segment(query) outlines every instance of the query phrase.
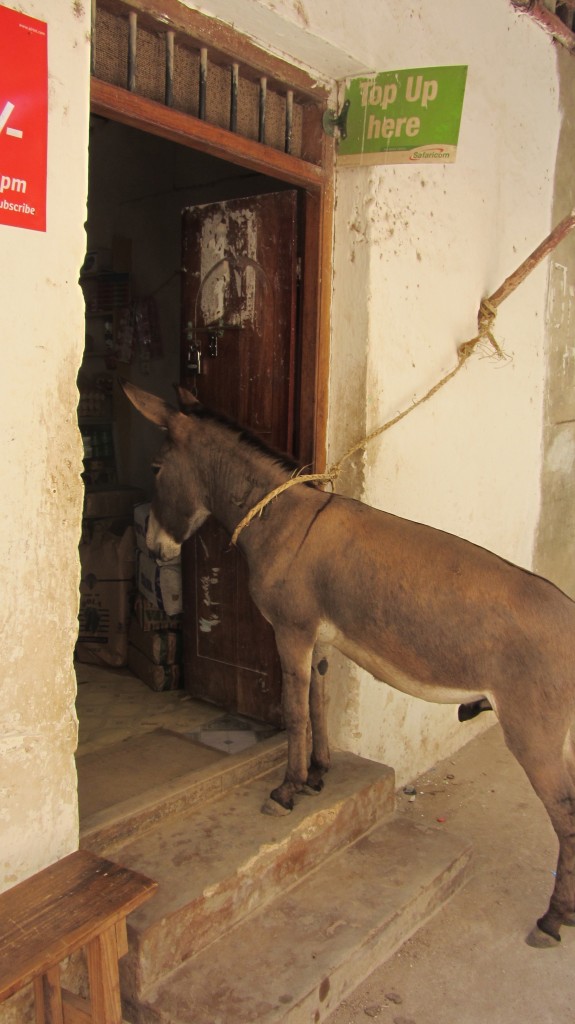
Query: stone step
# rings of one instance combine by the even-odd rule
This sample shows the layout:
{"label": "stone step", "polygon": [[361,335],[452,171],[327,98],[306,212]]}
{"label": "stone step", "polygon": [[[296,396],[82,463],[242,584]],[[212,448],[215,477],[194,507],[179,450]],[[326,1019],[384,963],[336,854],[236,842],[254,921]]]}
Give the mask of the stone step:
{"label": "stone step", "polygon": [[312,1024],[321,1023],[376,966],[392,955],[463,883],[470,856],[470,846],[442,829],[426,828],[396,818],[377,825],[353,844],[324,860],[317,869],[290,889],[280,886],[276,898],[157,984],[136,1002],[127,1000],[124,1014],[134,1024]]}
{"label": "stone step", "polygon": [[117,848],[128,841],[136,838],[159,824],[219,797],[239,784],[271,769],[285,764],[287,753],[287,741],[283,732],[238,753],[230,756],[215,764],[150,789],[143,795],[121,802],[81,820],[80,837],[80,846],[96,853],[113,855]]}
{"label": "stone step", "polygon": [[270,790],[282,780],[283,768],[274,770],[235,787],[217,800],[160,823],[140,837],[114,850],[114,860],[138,870],[159,882],[159,889],[153,900],[129,917],[130,952],[121,962],[123,991],[136,1002],[144,991],[180,964],[211,946],[244,918],[282,894],[336,851],[348,845],[394,811],[394,774],[391,769],[346,753],[336,753],[322,793],[312,796],[300,795],[292,814],[278,818],[260,812]]}

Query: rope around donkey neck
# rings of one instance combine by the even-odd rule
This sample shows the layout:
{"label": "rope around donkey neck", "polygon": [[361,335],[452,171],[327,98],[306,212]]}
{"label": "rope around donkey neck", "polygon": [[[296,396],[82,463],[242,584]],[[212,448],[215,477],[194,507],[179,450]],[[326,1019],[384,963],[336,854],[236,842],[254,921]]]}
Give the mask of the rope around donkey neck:
{"label": "rope around donkey neck", "polygon": [[503,358],[503,353],[493,334],[493,329],[499,305],[558,244],[575,225],[575,209],[550,232],[545,239],[490,297],[481,300],[478,316],[478,334],[470,340],[461,344],[457,349],[458,361],[456,366],[423,395],[382,425],[375,429],[347,450],[343,456],[324,473],[298,473],[268,493],[248,512],[235,529],[230,544],[235,547],[240,534],[256,516],[261,514],[268,504],[285,491],[296,484],[313,483],[334,485],[341,472],[344,463],[354,454],[400,421],[417,408],[429,400],[461,371],[479,343],[488,341],[498,358]]}

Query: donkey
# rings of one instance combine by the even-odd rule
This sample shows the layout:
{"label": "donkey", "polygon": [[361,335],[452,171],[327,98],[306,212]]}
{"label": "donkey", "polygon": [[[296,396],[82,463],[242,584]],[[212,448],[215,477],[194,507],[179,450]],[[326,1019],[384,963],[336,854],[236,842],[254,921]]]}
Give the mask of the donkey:
{"label": "donkey", "polygon": [[[240,533],[237,543],[247,561],[252,599],[274,630],[283,676],[282,702],[288,742],[287,768],[283,782],[271,792],[267,808],[286,813],[293,808],[294,796],[307,788],[319,791],[330,763],[324,701],[326,663],[323,645],[333,645],[379,680],[427,701],[459,704],[462,721],[490,707],[497,713],[506,741],[545,806],[560,843],[556,879],[549,906],[527,939],[533,945],[556,945],[562,924],[575,925],[575,760],[570,728],[575,711],[575,603],[548,581],[456,536],[371,508],[366,504],[304,484],[286,490]],[[124,393],[143,415],[167,433],[154,465],[155,485],[146,540],[151,551],[161,559],[171,559],[211,513],[231,535],[246,513],[265,495],[294,474],[294,465],[237,425],[214,414],[181,389],[184,412],[124,381]],[[312,736],[310,761],[307,741],[309,724]]]}

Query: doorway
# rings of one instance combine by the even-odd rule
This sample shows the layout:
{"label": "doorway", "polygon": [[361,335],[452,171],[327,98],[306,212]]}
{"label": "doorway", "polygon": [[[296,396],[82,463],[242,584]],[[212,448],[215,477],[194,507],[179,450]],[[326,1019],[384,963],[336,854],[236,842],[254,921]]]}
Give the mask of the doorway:
{"label": "doorway", "polygon": [[[96,507],[96,512],[114,513],[120,534],[133,503],[143,507],[152,487],[149,464],[158,446],[157,431],[136,414],[119,390],[117,380],[120,375],[174,402],[173,384],[178,381],[195,388],[200,397],[262,433],[273,444],[296,455],[305,464],[323,468],[326,411],[327,333],[331,224],[331,143],[318,135],[319,106],[300,97],[298,157],[283,154],[176,112],[96,78],[92,80],[87,261],[82,273],[87,287],[87,343],[80,388],[85,420],[97,421],[85,424],[87,494],[115,489],[119,507]],[[289,259],[292,284],[289,341],[281,358],[286,366],[285,388],[275,404],[269,431],[268,389],[254,388],[248,402],[238,403],[232,376],[247,369],[228,362],[227,397],[223,400],[214,387],[214,370],[227,375],[218,354],[233,350],[239,310],[222,309],[217,331],[203,337],[204,373],[188,362],[190,342],[198,349],[197,328],[214,326],[191,317],[186,261],[190,248],[189,226],[199,210],[238,206],[247,210],[256,203],[291,219],[293,234]],[[204,572],[186,553],[187,578],[179,604],[165,608],[170,648],[180,661],[150,668],[137,644],[151,646],[131,611],[123,624],[113,612],[106,621],[92,613],[91,626],[100,622],[110,633],[110,621],[120,625],[119,647],[109,662],[111,673],[140,678],[170,704],[173,719],[174,686],[185,701],[192,697],[195,716],[230,736],[255,724],[256,742],[269,734],[266,727],[281,725],[279,667],[270,630],[256,611],[248,616],[255,631],[268,632],[265,665],[247,665],[236,645],[235,660],[210,647],[211,665],[226,665],[224,680],[216,675],[204,689],[205,649],[195,651],[191,660],[182,659],[181,634],[189,651]],[[236,285],[244,273],[251,274],[265,300],[266,258],[254,259],[245,243],[225,270]],[[140,550],[132,566],[123,567],[109,586],[121,589],[118,602],[126,607],[126,594],[144,556]],[[232,570],[234,598],[226,611],[230,624],[243,601],[236,596],[245,585],[241,568]],[[251,345],[246,376],[257,382],[268,371]],[[98,3],[99,17],[112,45],[123,22],[106,23],[107,11]],[[86,660],[101,664],[104,647],[100,645]],[[138,23],[139,38],[151,41],[147,26]],[[137,728],[157,719],[146,711]],[[174,640],[178,616],[185,626]],[[250,639],[250,650],[266,646]],[[82,672],[89,682],[95,669]],[[86,516],[87,533],[94,526]],[[103,64],[97,74],[109,74]]]}
{"label": "doorway", "polygon": [[[255,193],[269,207],[294,193],[274,180],[96,115],[91,121],[87,254],[81,276],[86,299],[86,350],[79,378],[80,400],[79,417],[85,443],[86,500],[82,549],[82,603],[78,649],[80,810],[83,830],[118,805],[143,798],[141,793],[181,783],[182,772],[203,772],[211,764],[222,774],[222,761],[263,756],[255,751],[278,730],[269,728],[270,713],[256,701],[260,690],[256,684],[250,705],[239,707],[221,693],[203,692],[204,672],[185,680],[181,639],[186,618],[195,621],[194,586],[190,585],[191,603],[157,608],[139,592],[140,561],[147,556],[134,545],[133,506],[146,506],[153,478],[149,466],[160,442],[159,433],[133,411],[117,384],[123,376],[172,402],[187,341],[187,294],[182,258],[185,224],[197,210],[209,210],[216,201],[246,208]],[[211,391],[202,397],[227,405],[212,378],[216,360],[212,358]],[[184,382],[200,391],[203,381],[190,377],[184,365]],[[225,356],[226,334],[220,338],[220,363]],[[223,375],[228,392],[233,382]],[[231,415],[242,411],[228,406]]]}
{"label": "doorway", "polygon": [[[80,422],[85,441],[86,532],[115,515],[117,532],[131,504],[149,501],[152,479],[149,467],[161,438],[131,407],[118,387],[118,378],[125,377],[172,402],[177,381],[193,388],[201,400],[259,433],[269,443],[296,456],[299,444],[295,426],[300,356],[298,345],[298,266],[302,267],[298,239],[298,192],[282,183],[108,119],[93,117],[91,126],[87,253],[82,279],[86,300],[86,351],[80,375]],[[226,598],[220,586],[220,613],[226,626],[218,632],[201,631],[202,646],[186,661],[185,686],[190,692],[233,710],[279,725],[279,668],[270,631],[248,597],[245,570],[234,553],[227,553],[217,568],[231,584]],[[188,583],[183,614],[185,635],[195,639],[197,621],[207,621],[199,605],[204,569],[195,558],[187,561],[194,580]],[[90,644],[88,622],[84,621],[78,654],[116,666],[125,661],[120,645],[99,636]],[[259,670],[245,664],[245,653],[237,650],[240,635],[243,648],[268,652]],[[216,217],[218,246],[215,256],[210,252],[209,225]],[[209,671],[220,678],[227,666],[227,684],[198,682]],[[214,561],[213,527],[201,543],[204,551],[210,537],[210,559]],[[221,310],[210,303],[210,293],[224,298]],[[234,627],[241,608],[247,611],[240,631]],[[84,611],[94,619],[97,609],[85,600]],[[119,567],[118,580],[129,575],[129,568]],[[165,605],[169,617],[183,609]],[[192,281],[200,281],[201,295],[193,292]],[[200,266],[209,267],[201,281]],[[224,241],[225,220],[231,225]],[[219,552],[229,546],[225,537]]]}

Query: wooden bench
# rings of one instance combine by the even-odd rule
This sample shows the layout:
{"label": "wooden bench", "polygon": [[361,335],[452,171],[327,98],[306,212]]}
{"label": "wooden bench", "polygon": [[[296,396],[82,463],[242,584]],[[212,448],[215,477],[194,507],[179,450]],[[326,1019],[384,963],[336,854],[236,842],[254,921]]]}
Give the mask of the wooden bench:
{"label": "wooden bench", "polygon": [[[33,981],[37,1024],[122,1024],[118,961],[128,950],[126,916],[155,893],[157,883],[139,874],[80,849],[0,895],[0,1003]],[[86,950],[90,995],[88,1000],[61,989],[60,964],[64,959],[82,948]]]}

